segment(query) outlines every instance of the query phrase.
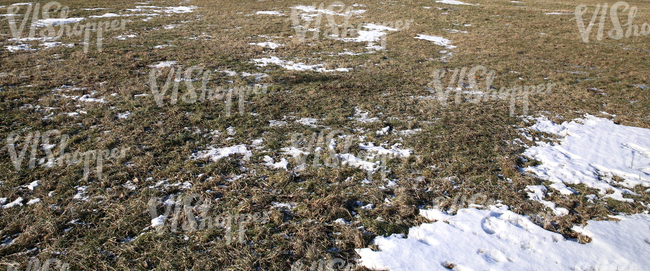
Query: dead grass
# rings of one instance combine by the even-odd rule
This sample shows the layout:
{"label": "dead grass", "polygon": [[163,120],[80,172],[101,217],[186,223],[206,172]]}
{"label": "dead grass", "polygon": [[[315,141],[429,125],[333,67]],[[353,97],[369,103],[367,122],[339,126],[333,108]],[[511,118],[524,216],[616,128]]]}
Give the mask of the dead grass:
{"label": "dead grass", "polygon": [[[368,7],[363,18],[354,18],[353,23],[415,19],[410,29],[390,34],[386,51],[356,56],[327,56],[328,52],[363,51],[366,45],[319,40],[310,45],[287,38],[295,34],[287,17],[246,15],[274,8],[290,14],[289,7],[313,2],[201,1],[190,3],[201,8],[195,12],[130,23],[126,28],[138,37],[124,41],[108,38],[125,33],[109,33],[102,53],[92,49],[85,55],[81,46],[15,53],[0,50],[0,63],[6,76],[0,77],[0,137],[4,140],[11,131],[44,131],[56,128],[75,137],[71,149],[85,150],[132,147],[125,159],[104,166],[104,178],[82,181],[82,166],[14,170],[7,152],[0,152],[0,195],[11,201],[19,197],[42,199],[40,204],[0,210],[0,238],[21,234],[10,246],[0,248],[1,263],[18,262],[25,268],[30,257],[57,257],[76,270],[150,269],[159,270],[215,269],[222,270],[289,270],[291,263],[337,257],[353,261],[355,248],[369,247],[374,236],[408,232],[408,228],[425,222],[417,209],[433,205],[433,199],[443,195],[451,199],[482,193],[509,206],[517,213],[532,215],[544,210],[542,205],[528,200],[524,187],[542,182],[520,172],[522,147],[511,143],[514,138],[525,140],[515,128],[530,125],[509,114],[507,101],[440,105],[438,101],[412,98],[431,94],[425,89],[435,69],[468,67],[480,64],[498,72],[494,87],[554,82],[558,85],[552,94],[532,97],[530,113],[540,113],[561,121],[604,111],[617,115],[616,122],[650,129],[648,93],[631,85],[648,83],[648,37],[582,42],[572,16],[548,16],[543,12],[574,11],[576,2],[528,1],[523,7],[508,1],[483,1],[480,6],[452,6],[423,1],[396,2],[360,1]],[[366,136],[368,141],[402,143],[422,159],[392,162],[390,175],[400,186],[383,190],[383,180],[364,185],[365,171],[349,168],[310,168],[302,172],[272,170],[261,164],[262,154],[255,154],[248,163],[235,156],[215,162],[188,160],[189,155],[208,145],[228,146],[263,137],[267,154],[278,159],[281,147],[289,146],[291,132],[309,134],[323,130],[292,123],[281,127],[269,127],[269,120],[280,120],[285,116],[319,118],[321,125],[344,130],[346,134]],[[247,114],[226,116],[224,104],[180,104],[158,107],[151,97],[133,97],[143,93],[150,94],[148,65],[173,60],[186,67],[199,64],[211,69],[269,73],[262,82],[274,85],[266,95],[247,97]],[[151,223],[146,204],[151,197],[175,193],[198,193],[218,201],[219,209],[232,214],[271,211],[271,223],[248,227],[246,244],[227,244],[220,239],[224,233],[217,229],[190,234],[142,232]],[[584,187],[574,187],[581,195],[568,197],[555,194],[550,199],[571,213],[544,226],[569,237],[581,238],[569,230],[573,225],[619,212],[642,212],[642,205],[608,201],[587,202],[582,196],[594,192]],[[288,71],[271,66],[258,70],[249,60],[268,56],[269,50],[247,44],[266,41],[260,34],[281,37],[275,40],[286,45],[271,54],[284,59],[297,58],[307,63],[326,63],[327,67],[352,67],[353,72],[332,74]],[[60,108],[56,113],[78,110],[72,101],[52,95],[52,89],[63,84],[87,88],[66,95],[83,95],[95,90],[109,102],[82,107],[88,114],[76,117],[58,115],[44,121],[45,112],[18,108],[26,104]],[[60,2],[76,10],[69,17],[114,12],[134,5],[127,1],[104,2],[79,0]],[[447,63],[439,61],[441,47],[413,38],[417,33],[447,37],[458,47]],[[399,130],[422,128],[414,137],[378,136],[374,132],[386,126]],[[231,126],[237,131],[232,140],[207,138],[191,131],[224,131]],[[189,190],[147,188],[162,180],[193,183]],[[365,124],[351,122],[356,107],[382,119],[378,122]],[[248,84],[251,80],[214,74],[210,85]],[[650,16],[642,1],[628,1],[641,8],[636,22],[650,22]],[[88,186],[89,201],[73,200],[77,186]],[[271,202],[295,202],[293,211],[272,208]],[[637,186],[635,201],[649,202],[648,194]],[[18,187],[40,179],[40,186],[33,191]],[[120,185],[138,178],[136,192]],[[463,29],[470,33],[447,34],[443,28]],[[91,7],[114,8],[96,13],[80,10]],[[363,210],[355,202],[376,205],[372,210]],[[117,119],[116,113],[131,111],[129,119]],[[182,24],[169,30],[152,30],[168,24]],[[151,5],[176,6],[177,2],[161,1]],[[591,86],[606,90],[606,96],[590,91]],[[332,223],[339,218],[354,222],[349,225]],[[9,35],[7,23],[3,18],[1,32]],[[158,44],[176,45],[162,49],[151,49]],[[61,42],[79,42],[77,38],[65,37]],[[134,242],[121,242],[125,237],[138,237]],[[235,175],[244,175],[236,181],[227,181]],[[187,39],[205,34],[212,38]],[[581,1],[593,7],[597,1]],[[456,175],[454,184],[447,180]],[[10,44],[3,35],[3,45]],[[84,224],[70,224],[73,219]]]}

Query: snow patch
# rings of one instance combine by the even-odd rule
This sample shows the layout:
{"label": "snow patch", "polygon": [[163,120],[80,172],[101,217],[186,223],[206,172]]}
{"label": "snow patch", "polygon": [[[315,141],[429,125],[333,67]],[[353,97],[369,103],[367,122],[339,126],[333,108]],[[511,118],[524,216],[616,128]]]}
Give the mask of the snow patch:
{"label": "snow patch", "polygon": [[622,217],[622,221],[590,221],[584,229],[592,234],[593,241],[584,245],[572,240],[565,240],[562,235],[548,231],[531,222],[528,217],[519,215],[510,211],[505,207],[493,207],[489,210],[461,209],[456,216],[448,216],[434,223],[428,223],[409,229],[408,238],[404,238],[402,234],[397,234],[387,237],[376,237],[374,241],[380,251],[374,251],[369,248],[355,250],[361,256],[360,264],[371,269],[396,270],[447,270],[444,266],[453,266],[453,270],[556,270],[641,270],[650,265],[647,240],[650,236],[650,214],[639,214]]}
{"label": "snow patch", "polygon": [[190,158],[194,160],[208,158],[212,161],[215,162],[223,158],[233,154],[239,154],[244,155],[244,160],[249,160],[252,156],[252,152],[247,150],[246,146],[243,144],[234,146],[221,148],[217,148],[210,146],[209,149],[210,150],[200,151],[195,154],[192,154]]}
{"label": "snow patch", "polygon": [[[551,187],[559,190],[564,193],[573,193],[565,184],[583,184],[600,190],[601,195],[605,195],[609,189],[615,193],[605,196],[625,202],[631,200],[623,198],[623,194],[633,193],[627,189],[614,186],[614,185],[631,188],[637,185],[650,186],[650,129],[641,128],[618,125],[607,119],[586,115],[585,118],[557,124],[543,117],[537,118],[537,123],[529,129],[555,135],[561,137],[560,144],[540,142],[525,151],[523,155],[541,162],[538,166],[523,169],[554,183]],[[617,183],[613,180],[613,176],[622,177],[623,181]]]}

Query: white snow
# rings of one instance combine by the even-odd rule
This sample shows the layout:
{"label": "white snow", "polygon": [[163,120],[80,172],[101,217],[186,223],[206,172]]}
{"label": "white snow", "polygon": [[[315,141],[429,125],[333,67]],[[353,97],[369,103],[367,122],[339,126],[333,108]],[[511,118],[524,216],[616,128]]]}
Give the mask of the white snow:
{"label": "white snow", "polygon": [[345,13],[339,13],[332,10],[326,8],[322,9],[316,8],[316,6],[311,6],[299,5],[291,8],[292,9],[299,10],[308,13],[317,13],[315,14],[306,14],[304,13],[300,15],[303,20],[310,21],[319,14],[322,14],[338,16],[346,16],[359,15],[365,13],[366,10],[350,10]]}
{"label": "white snow", "polygon": [[295,122],[303,125],[308,126],[315,128],[318,127],[314,124],[318,123],[319,120],[314,118],[302,118],[300,119],[295,121]]}
{"label": "white snow", "polygon": [[45,27],[49,25],[55,26],[60,25],[72,23],[76,23],[81,21],[85,19],[83,18],[62,18],[56,19],[58,18],[51,18],[49,19],[43,19],[36,21],[35,26],[38,27]]}
{"label": "white snow", "polygon": [[74,47],[75,44],[74,43],[66,44],[59,42],[45,42],[39,45],[42,46],[46,49],[54,48],[55,47],[62,46],[70,48]]}
{"label": "white snow", "polygon": [[128,119],[131,114],[129,111],[127,111],[123,113],[118,113],[117,116],[119,119]]}
{"label": "white snow", "polygon": [[574,15],[574,13],[563,13],[555,12],[551,12],[549,13],[545,13],[545,15]]}
{"label": "white snow", "polygon": [[77,192],[78,193],[74,195],[73,198],[74,199],[78,200],[87,201],[89,200],[89,197],[84,195],[87,193],[88,186],[78,186],[77,188],[76,186]]}
{"label": "white snow", "polygon": [[[134,38],[138,36],[135,34],[125,34],[127,35],[122,35],[115,37],[116,39],[121,40],[125,40],[129,38]],[[150,67],[152,67],[151,65]]]}
{"label": "white snow", "polygon": [[36,204],[41,202],[41,199],[39,198],[34,198],[36,199],[32,199],[27,202],[27,206],[28,205]]}
{"label": "white snow", "polygon": [[256,45],[262,47],[267,47],[271,49],[276,49],[276,48],[284,46],[283,44],[279,44],[272,42],[262,42],[260,43],[249,43],[249,45]]}
{"label": "white snow", "polygon": [[272,127],[279,127],[289,124],[285,121],[269,120],[269,126]]}
{"label": "white snow", "polygon": [[161,215],[151,220],[151,227],[154,228],[158,226],[160,226],[164,225],[164,224],[166,217],[167,216]]}
{"label": "white snow", "polygon": [[247,150],[246,146],[243,144],[234,146],[221,148],[217,148],[210,146],[209,150],[201,151],[191,155],[190,159],[197,159],[210,158],[211,161],[215,162],[223,158],[233,154],[240,154],[244,155],[244,160],[249,160],[252,155],[252,152]]}
{"label": "white snow", "polygon": [[287,203],[272,202],[271,205],[273,208],[284,209],[290,210],[294,208],[295,208],[295,204]]}
{"label": "white snow", "polygon": [[375,45],[375,42],[381,41],[383,36],[387,35],[387,31],[398,31],[398,29],[393,28],[381,25],[369,23],[370,24],[364,24],[363,27],[370,30],[359,30],[358,32],[359,36],[352,38],[339,38],[337,39],[346,42],[368,42],[368,46],[365,48],[370,49],[381,50],[386,49],[381,46]]}
{"label": "white snow", "polygon": [[351,223],[347,221],[343,218],[339,218],[337,219],[332,223],[334,223],[342,225],[348,225]]}
{"label": "white snow", "polygon": [[608,221],[590,221],[583,231],[589,233],[593,240],[585,245],[572,240],[567,240],[560,234],[548,231],[531,222],[526,216],[522,216],[507,210],[505,206],[499,208],[492,206],[491,210],[461,209],[456,216],[441,215],[438,210],[427,210],[421,214],[430,219],[439,219],[434,223],[427,223],[410,229],[406,239],[400,234],[395,234],[389,237],[376,237],[374,241],[380,251],[373,251],[368,248],[355,250],[361,256],[360,264],[372,269],[399,270],[448,270],[443,265],[453,266],[453,270],[643,270],[650,265],[650,214],[639,214],[622,217],[620,222]]}
{"label": "white snow", "polygon": [[99,15],[94,15],[88,16],[91,18],[105,18],[116,17],[120,17],[121,15],[113,13],[105,13],[107,14]]}
{"label": "white snow", "polygon": [[[195,11],[193,10],[199,8],[195,6],[190,6],[168,7],[146,6],[136,6],[136,8],[134,9],[127,9],[127,11],[134,12],[145,12],[143,11],[158,13],[164,12],[165,13],[172,13],[176,14],[189,13]],[[155,16],[159,14],[157,14],[139,14],[142,16]]]}
{"label": "white snow", "polygon": [[374,146],[374,143],[371,142],[367,144],[361,143],[359,145],[360,148],[367,151],[376,153],[380,155],[387,155],[391,157],[399,158],[404,157],[409,157],[413,150],[407,149],[401,149],[397,147],[397,144],[391,146],[391,149],[387,149],[383,147],[379,146]]}
{"label": "white snow", "polygon": [[129,181],[124,184],[121,186],[132,191],[135,191],[137,188],[137,186],[130,181]]}
{"label": "white snow", "polygon": [[441,1],[436,1],[436,2],[445,4],[456,5],[480,5],[478,4],[470,4],[454,0],[439,0]]}
{"label": "white snow", "polygon": [[22,203],[23,199],[24,198],[20,197],[15,200],[14,201],[2,206],[3,209],[7,209],[12,208],[18,206],[22,206]]}
{"label": "white snow", "polygon": [[32,191],[37,187],[39,186],[39,180],[37,180],[30,183],[31,184],[26,185],[27,188]]}
{"label": "white snow", "polygon": [[[620,200],[630,201],[632,199],[623,199],[623,194],[632,192],[624,188],[631,188],[637,185],[650,186],[650,129],[646,129],[619,125],[610,120],[589,115],[584,118],[557,124],[543,117],[538,118],[536,123],[530,129],[556,135],[561,138],[559,145],[540,142],[525,151],[524,155],[540,161],[541,165],[524,169],[554,183],[551,187],[556,189],[565,194],[574,193],[564,184],[583,184],[600,190],[600,195],[605,195],[609,189],[615,193],[605,196]],[[624,181],[617,183],[611,178],[615,176],[622,177]]]}
{"label": "white snow", "polygon": [[256,14],[259,15],[272,15],[283,16],[285,15],[277,11],[257,11]]}
{"label": "white snow", "polygon": [[372,162],[366,161],[357,157],[352,154],[347,153],[345,154],[338,154],[337,156],[341,159],[342,165],[346,165],[363,169],[367,171],[374,171],[376,170],[379,163],[380,162]]}
{"label": "white snow", "polygon": [[24,44],[20,44],[18,45],[12,46],[14,45],[8,45],[4,47],[10,52],[15,52],[21,50],[29,51],[36,50],[31,48],[30,49],[30,45]]}
{"label": "white snow", "polygon": [[281,152],[282,151],[284,155],[289,155],[295,158],[298,158],[303,155],[307,155],[311,153],[299,149],[292,146],[293,147],[287,147],[281,148]]}
{"label": "white snow", "polygon": [[189,13],[193,12],[194,9],[199,8],[195,6],[180,6],[178,7],[166,7],[163,11],[166,13]]}
{"label": "white snow", "polygon": [[259,66],[264,67],[270,64],[274,64],[282,67],[287,70],[304,71],[329,72],[347,72],[351,70],[350,68],[337,68],[333,70],[328,69],[324,68],[324,64],[320,64],[310,65],[302,63],[296,63],[292,61],[286,61],[274,56],[272,56],[269,58],[254,59],[252,60],[258,64],[255,65]]}
{"label": "white snow", "polygon": [[368,118],[369,112],[364,112],[359,109],[360,108],[355,108],[355,112],[353,119],[356,121],[364,123],[370,123],[379,121],[379,119],[375,117],[371,118]]}
{"label": "white snow", "polygon": [[154,68],[160,69],[163,68],[170,67],[176,64],[178,62],[176,61],[164,61],[159,63],[155,65],[149,65],[149,67]]}
{"label": "white snow", "polygon": [[86,94],[79,97],[72,97],[72,99],[75,99],[81,102],[92,102],[105,103],[105,102],[104,98],[99,99],[90,97],[93,94]]}
{"label": "white snow", "polygon": [[275,163],[273,158],[269,156],[264,156],[264,165],[265,165],[273,169],[283,169],[287,170],[288,162],[285,158],[282,158],[279,162]]}
{"label": "white snow", "polygon": [[543,200],[545,197],[545,193],[547,192],[547,188],[543,185],[537,185],[533,186],[526,186],[527,193],[530,199],[534,201],[538,201],[548,208],[552,210],[556,216],[563,216],[568,214],[570,212],[566,208],[556,207],[556,204],[552,202]]}
{"label": "white snow", "polygon": [[457,47],[452,45],[451,44],[451,40],[446,39],[442,37],[419,34],[414,38],[419,39],[421,39],[430,41],[435,42],[433,43],[440,46],[444,46],[447,49],[452,49]]}

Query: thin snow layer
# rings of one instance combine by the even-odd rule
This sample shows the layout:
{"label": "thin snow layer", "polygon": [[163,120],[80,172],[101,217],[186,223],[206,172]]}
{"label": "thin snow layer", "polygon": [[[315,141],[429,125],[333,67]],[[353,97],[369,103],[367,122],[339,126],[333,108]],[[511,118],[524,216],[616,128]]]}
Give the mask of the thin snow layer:
{"label": "thin snow layer", "polygon": [[273,15],[282,16],[285,15],[277,11],[257,11],[256,14],[259,15]]}
{"label": "thin snow layer", "polygon": [[364,28],[369,30],[359,30],[358,32],[359,36],[354,38],[341,38],[342,41],[347,42],[368,42],[367,49],[375,49],[380,50],[382,47],[374,45],[375,42],[380,42],[383,36],[387,35],[387,31],[398,31],[398,29],[393,28],[381,25],[371,24],[364,24]]}
{"label": "thin snow layer", "polygon": [[372,171],[372,172],[376,171],[378,166],[379,166],[379,162],[370,162],[357,157],[352,154],[349,153],[343,154],[336,155],[341,159],[342,165],[347,165],[352,167],[356,167],[367,171]]}
{"label": "thin snow layer", "polygon": [[6,209],[12,208],[17,206],[21,206],[23,205],[22,203],[23,199],[24,198],[20,197],[18,198],[12,202],[7,204],[3,206],[0,206],[1,208]]}
{"label": "thin snow layer", "polygon": [[193,155],[189,158],[195,160],[197,159],[210,158],[211,161],[215,162],[219,160],[232,154],[239,154],[244,155],[244,160],[249,160],[252,155],[252,152],[248,150],[244,144],[234,146],[221,148],[215,148],[210,145],[209,150],[200,151]]}
{"label": "thin snow layer", "polygon": [[436,2],[445,4],[456,5],[480,5],[478,4],[471,4],[458,1],[454,0],[443,0],[439,1],[436,1]]}
{"label": "thin snow layer", "polygon": [[443,37],[434,36],[418,34],[419,35],[414,38],[419,39],[421,39],[430,41],[435,42],[433,43],[440,46],[444,46],[447,49],[452,49],[457,47],[452,45],[451,44],[451,40],[443,38]]}
{"label": "thin snow layer", "polygon": [[287,170],[288,162],[285,158],[282,158],[279,162],[275,163],[274,162],[273,158],[269,156],[265,156],[263,159],[265,163],[263,164],[273,169],[283,169]]}
{"label": "thin snow layer", "polygon": [[650,186],[650,129],[641,128],[618,125],[610,120],[589,115],[582,119],[578,119],[573,121],[556,124],[545,118],[538,118],[536,124],[531,129],[556,135],[562,138],[559,144],[551,144],[537,141],[537,145],[528,149],[523,154],[542,163],[537,166],[524,169],[554,183],[551,187],[556,189],[565,195],[574,193],[564,184],[583,184],[600,190],[600,194],[604,195],[609,188],[615,193],[606,196],[619,200],[631,200],[622,198],[622,193],[633,193],[626,189],[613,186],[615,182],[612,178],[615,174],[625,180],[616,184],[620,186],[630,188],[637,185]]}
{"label": "thin snow layer", "polygon": [[[146,6],[136,6],[136,8],[134,9],[127,9],[127,11],[134,12],[147,12],[162,13],[160,12],[169,13],[179,14],[186,13],[190,13],[194,11],[194,9],[195,9],[199,8],[195,6],[190,6],[168,7]],[[156,14],[146,14],[149,15],[158,15]]]}
{"label": "thin snow layer", "polygon": [[407,238],[400,234],[395,234],[389,237],[377,237],[374,241],[380,251],[373,251],[369,248],[357,249],[357,253],[361,256],[360,264],[372,269],[391,270],[449,270],[444,267],[453,265],[453,270],[643,270],[650,265],[650,215],[643,214],[621,217],[621,221],[592,221],[581,231],[592,237],[592,242],[583,245],[573,240],[565,240],[561,234],[548,231],[531,222],[527,217],[508,211],[506,207],[493,207],[489,210],[462,209],[454,216],[443,215],[439,210],[424,210],[420,213],[427,218],[440,218],[438,222],[425,224],[410,229]]}
{"label": "thin snow layer", "polygon": [[10,52],[14,52],[22,50],[28,51],[32,51],[35,49],[30,48],[30,46],[26,44],[20,44],[15,46],[9,45],[5,46],[6,49]]}
{"label": "thin snow layer", "polygon": [[547,15],[572,15],[575,13],[562,13],[556,12],[552,12],[550,13],[544,13]]}
{"label": "thin snow layer", "polygon": [[308,21],[312,20],[320,14],[332,15],[337,16],[348,16],[359,15],[363,14],[367,10],[349,10],[344,13],[340,13],[330,9],[325,8],[321,9],[315,6],[311,6],[299,5],[291,8],[293,10],[299,10],[306,13],[300,13],[301,19]]}
{"label": "thin snow layer", "polygon": [[151,65],[148,67],[160,69],[173,66],[174,65],[178,62],[176,61],[164,61],[155,65]]}
{"label": "thin snow layer", "polygon": [[59,42],[45,42],[42,44],[39,45],[42,46],[46,49],[48,49],[60,46],[64,46],[70,48],[74,47],[75,44],[74,43],[66,44]]}
{"label": "thin snow layer", "polygon": [[249,43],[249,45],[255,45],[263,47],[267,47],[272,49],[276,49],[276,48],[284,46],[283,44],[279,44],[272,42],[262,42],[260,43]]}
{"label": "thin snow layer", "polygon": [[548,208],[552,209],[556,216],[563,216],[569,214],[569,211],[565,208],[560,207],[556,207],[556,204],[552,202],[544,200],[547,189],[544,185],[536,185],[534,186],[527,186],[526,189],[528,195],[531,200],[540,202],[541,203]]}
{"label": "thin snow layer", "polygon": [[42,19],[35,22],[35,26],[38,27],[45,27],[50,25],[54,26],[72,23],[76,23],[81,21],[85,19],[81,17],[79,18],[66,18],[58,19],[54,18],[48,19]]}
{"label": "thin snow layer", "polygon": [[397,147],[397,144],[392,146],[391,149],[387,149],[383,147],[379,146],[376,146],[371,142],[367,144],[361,143],[359,145],[360,148],[369,152],[373,152],[378,154],[381,155],[388,155],[388,156],[401,158],[402,157],[409,157],[413,150],[407,149],[401,149]]}
{"label": "thin snow layer", "polygon": [[355,108],[355,115],[351,118],[354,119],[356,121],[364,123],[371,123],[379,121],[379,119],[375,117],[370,118],[368,117],[369,113],[370,112],[365,112],[360,110],[359,108]]}
{"label": "thin snow layer", "polygon": [[332,70],[324,68],[324,64],[320,64],[310,65],[302,63],[295,63],[292,61],[286,61],[274,56],[272,56],[269,58],[254,59],[252,60],[258,64],[255,65],[264,67],[270,64],[274,64],[282,67],[288,70],[305,71],[328,72],[348,72],[352,69],[348,68],[339,68]]}

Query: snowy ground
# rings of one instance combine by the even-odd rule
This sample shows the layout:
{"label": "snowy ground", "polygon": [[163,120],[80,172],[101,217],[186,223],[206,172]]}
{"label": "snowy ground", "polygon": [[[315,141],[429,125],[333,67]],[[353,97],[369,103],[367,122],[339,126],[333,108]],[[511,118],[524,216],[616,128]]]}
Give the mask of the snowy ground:
{"label": "snowy ground", "polygon": [[[643,270],[650,265],[650,216],[647,211],[643,214],[613,216],[614,221],[588,221],[585,227],[574,227],[575,231],[592,238],[590,243],[582,244],[574,240],[567,240],[561,235],[544,229],[532,222],[529,217],[510,212],[507,206],[490,206],[486,210],[460,209],[455,216],[436,210],[421,210],[420,214],[434,222],[409,229],[408,239],[401,235],[393,235],[389,237],[377,237],[374,241],[379,250],[358,249],[362,265],[374,269],[405,270],[538,270]],[[566,215],[567,209],[556,210],[554,203],[542,200],[548,188],[563,194],[577,193],[565,185],[583,184],[600,190],[600,197],[610,197],[615,200],[628,201],[621,195],[634,192],[627,189],[637,185],[650,186],[650,129],[616,125],[611,120],[588,115],[583,119],[557,124],[542,117],[530,129],[561,137],[558,143],[539,142],[525,151],[524,155],[540,161],[541,165],[524,169],[552,182],[549,188],[543,186],[529,186],[531,199],[543,202],[558,215]],[[621,177],[625,180],[615,184],[612,179],[613,175]]]}

